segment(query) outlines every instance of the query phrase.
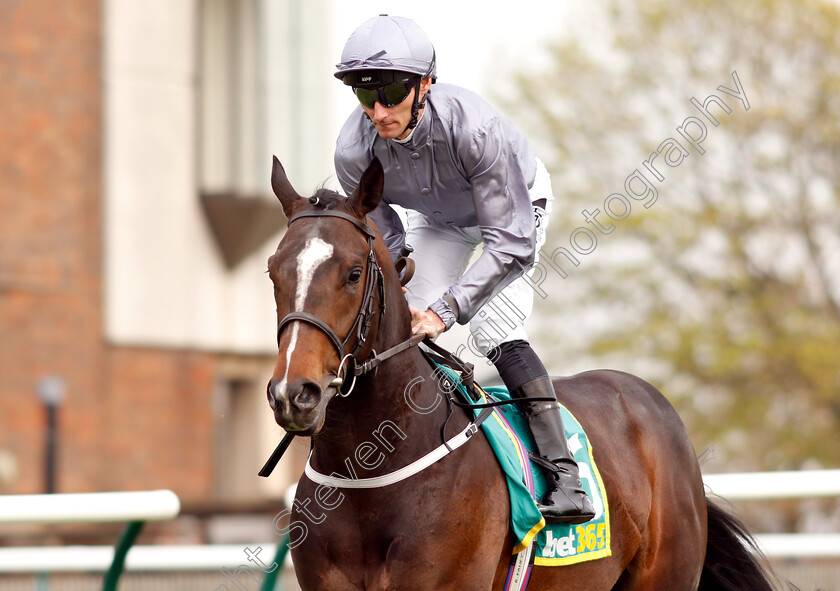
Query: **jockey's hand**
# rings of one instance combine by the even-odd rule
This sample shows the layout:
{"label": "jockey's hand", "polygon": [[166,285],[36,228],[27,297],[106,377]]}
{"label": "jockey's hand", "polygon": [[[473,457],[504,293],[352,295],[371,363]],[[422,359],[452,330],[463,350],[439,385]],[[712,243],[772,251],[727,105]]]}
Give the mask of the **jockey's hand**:
{"label": "jockey's hand", "polygon": [[424,334],[429,338],[434,338],[443,332],[446,327],[442,319],[434,312],[431,309],[421,310],[415,308],[409,307],[411,315],[412,335]]}

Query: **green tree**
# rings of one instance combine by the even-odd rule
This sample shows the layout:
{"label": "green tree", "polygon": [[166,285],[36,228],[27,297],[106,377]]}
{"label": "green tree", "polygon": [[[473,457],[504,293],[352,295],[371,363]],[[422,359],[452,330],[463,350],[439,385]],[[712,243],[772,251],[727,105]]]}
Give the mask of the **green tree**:
{"label": "green tree", "polygon": [[[677,406],[699,450],[712,448],[711,469],[779,469],[840,465],[840,101],[840,12],[836,3],[811,0],[720,2],[646,0],[636,3],[608,2],[601,27],[579,32],[552,46],[549,71],[519,71],[516,84],[503,98],[520,123],[531,130],[550,169],[557,198],[549,238],[535,280],[544,297],[537,302],[545,321],[534,336],[555,341],[552,372],[568,372],[571,358],[628,369],[656,383]],[[707,117],[699,108],[712,93],[724,103],[706,103]],[[547,260],[552,252],[565,277]],[[554,249],[566,248],[579,264]],[[663,146],[670,137],[683,149]],[[586,326],[585,335],[568,327]]]}

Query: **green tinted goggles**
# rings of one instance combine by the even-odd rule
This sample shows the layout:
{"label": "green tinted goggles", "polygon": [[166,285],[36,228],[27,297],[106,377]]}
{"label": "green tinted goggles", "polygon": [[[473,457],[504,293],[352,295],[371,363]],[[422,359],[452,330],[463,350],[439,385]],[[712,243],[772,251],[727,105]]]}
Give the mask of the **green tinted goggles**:
{"label": "green tinted goggles", "polygon": [[415,79],[389,83],[375,88],[353,87],[353,91],[360,102],[363,106],[369,109],[373,109],[375,102],[379,102],[384,107],[389,108],[397,105],[403,102],[408,96],[414,86]]}

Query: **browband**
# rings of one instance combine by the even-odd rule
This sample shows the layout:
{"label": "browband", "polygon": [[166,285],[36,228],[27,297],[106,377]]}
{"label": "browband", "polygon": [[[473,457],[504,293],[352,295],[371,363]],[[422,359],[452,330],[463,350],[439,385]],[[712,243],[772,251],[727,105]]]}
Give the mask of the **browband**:
{"label": "browband", "polygon": [[375,238],[375,232],[364,222],[355,217],[340,211],[326,210],[305,210],[295,214],[289,219],[288,224],[289,225],[298,219],[305,217],[337,217],[343,219],[352,223],[370,238]]}

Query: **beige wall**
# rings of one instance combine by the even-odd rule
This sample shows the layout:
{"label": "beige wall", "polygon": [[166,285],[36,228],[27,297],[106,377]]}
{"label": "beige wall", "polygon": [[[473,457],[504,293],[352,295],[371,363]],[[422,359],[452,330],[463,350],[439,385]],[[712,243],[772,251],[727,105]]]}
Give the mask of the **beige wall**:
{"label": "beige wall", "polygon": [[[231,270],[224,266],[201,208],[198,193],[200,103],[198,99],[199,2],[195,0],[148,2],[141,0],[108,0],[105,4],[105,268],[106,336],[112,343],[194,348],[240,353],[273,353],[275,316],[270,285],[264,274],[266,259],[275,249],[279,234]],[[318,88],[331,83],[328,48],[322,44],[323,35],[308,34],[324,18],[317,18],[325,2],[282,2],[265,0],[258,3],[259,25],[264,32],[259,63],[259,112],[264,132],[255,151],[262,164],[256,165],[266,199],[271,199],[269,181],[271,154],[278,154],[301,192],[309,191],[331,174],[332,138],[326,137],[326,124],[316,115],[327,107],[302,96],[328,96]]]}

